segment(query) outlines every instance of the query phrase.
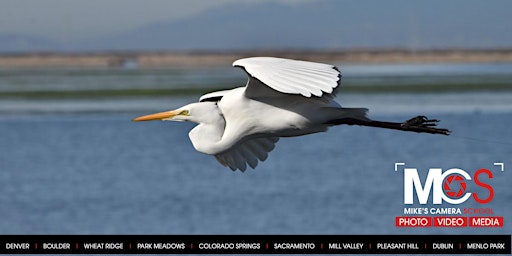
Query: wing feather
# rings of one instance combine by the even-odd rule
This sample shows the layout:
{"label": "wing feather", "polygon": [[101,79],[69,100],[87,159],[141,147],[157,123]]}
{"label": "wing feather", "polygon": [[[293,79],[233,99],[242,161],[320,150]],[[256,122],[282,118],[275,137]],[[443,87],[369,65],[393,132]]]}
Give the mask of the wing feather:
{"label": "wing feather", "polygon": [[[332,92],[333,88],[329,84],[331,81],[329,77],[319,76],[318,76],[314,78],[303,73],[292,73],[294,74],[290,74],[290,78],[292,78],[296,80],[302,81],[302,83],[314,84],[323,91],[327,92],[328,93]],[[319,84],[318,81],[322,81]]]}
{"label": "wing feather", "polygon": [[246,144],[247,148],[257,159],[261,161],[265,161],[268,155],[267,152],[259,143],[254,142],[252,143],[248,143]]}
{"label": "wing feather", "polygon": [[247,169],[247,165],[254,169],[258,164],[258,160],[263,161],[267,159],[268,153],[274,149],[277,142],[280,139],[276,137],[269,137],[265,138],[258,138],[249,140],[242,143],[225,152],[215,155],[216,159],[223,165],[228,167],[234,171],[238,169],[243,172]]}
{"label": "wing feather", "polygon": [[[245,157],[241,154],[241,150],[233,150],[232,153],[232,157],[234,160],[236,169],[234,170],[238,169],[242,171],[243,173],[246,169],[246,161]],[[233,168],[232,169],[233,171]]]}
{"label": "wing feather", "polygon": [[[335,66],[321,63],[286,59],[270,57],[255,57],[236,60],[232,66],[243,68],[249,75],[249,81],[246,88],[252,90],[246,90],[247,96],[257,90],[249,87],[257,87],[262,84],[282,93],[293,94],[299,94],[308,97],[315,96],[320,97],[324,94],[330,94],[339,84],[341,74]],[[258,82],[252,81],[257,79]]]}
{"label": "wing feather", "polygon": [[250,149],[247,147],[241,147],[240,150],[240,152],[243,157],[247,162],[247,163],[250,167],[254,169],[257,165],[258,164],[258,160],[256,156],[255,155],[251,153]]}
{"label": "wing feather", "polygon": [[[314,84],[305,81],[296,76],[291,75],[287,77],[282,76],[274,78],[275,82],[285,84],[294,84],[296,88],[300,88],[301,89],[300,94],[305,95],[309,95],[308,98],[312,94],[318,97],[322,96],[322,87],[316,86]],[[295,88],[291,88],[292,90]]]}

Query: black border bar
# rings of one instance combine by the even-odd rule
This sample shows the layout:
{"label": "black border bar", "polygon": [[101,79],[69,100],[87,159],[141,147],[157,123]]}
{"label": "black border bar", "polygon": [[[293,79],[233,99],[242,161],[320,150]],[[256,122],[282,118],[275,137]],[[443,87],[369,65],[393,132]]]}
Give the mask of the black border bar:
{"label": "black border bar", "polygon": [[511,235],[0,235],[0,254],[511,254]]}

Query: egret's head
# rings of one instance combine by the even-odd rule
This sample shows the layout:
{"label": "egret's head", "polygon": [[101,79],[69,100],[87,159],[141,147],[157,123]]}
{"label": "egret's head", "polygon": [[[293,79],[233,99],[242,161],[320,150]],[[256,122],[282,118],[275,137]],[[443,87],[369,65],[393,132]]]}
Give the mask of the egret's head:
{"label": "egret's head", "polygon": [[220,113],[215,103],[211,102],[201,102],[199,103],[193,103],[174,110],[156,113],[138,117],[132,120],[135,121],[150,121],[154,120],[177,121],[190,121],[198,123],[204,122],[208,122],[212,119],[215,119]]}

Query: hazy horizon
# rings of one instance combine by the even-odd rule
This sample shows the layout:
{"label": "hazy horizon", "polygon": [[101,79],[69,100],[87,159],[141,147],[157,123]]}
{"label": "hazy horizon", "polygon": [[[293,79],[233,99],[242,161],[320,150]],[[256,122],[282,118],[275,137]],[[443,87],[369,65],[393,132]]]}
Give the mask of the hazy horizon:
{"label": "hazy horizon", "polygon": [[45,1],[25,0],[21,1],[0,0],[0,53],[46,51],[82,52],[87,51],[167,50],[190,51],[200,50],[213,51],[240,50],[293,49],[317,50],[371,48],[400,48],[414,50],[448,48],[479,49],[512,47],[512,34],[506,33],[512,20],[508,12],[512,7],[512,2],[500,0],[488,2],[474,0],[432,1],[410,1],[400,0],[378,1],[374,0],[350,1],[317,0],[243,1],[226,0],[216,1],[152,0],[148,1],[122,0],[93,0],[83,1],[49,0]]}

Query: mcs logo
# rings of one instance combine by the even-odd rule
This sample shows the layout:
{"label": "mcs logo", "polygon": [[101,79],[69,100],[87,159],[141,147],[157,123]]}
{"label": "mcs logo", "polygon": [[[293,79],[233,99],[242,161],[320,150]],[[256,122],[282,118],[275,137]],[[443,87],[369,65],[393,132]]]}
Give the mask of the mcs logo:
{"label": "mcs logo", "polygon": [[[431,192],[433,204],[441,204],[445,202],[452,204],[460,204],[465,202],[471,197],[477,202],[481,204],[487,204],[494,198],[494,190],[492,186],[481,181],[481,176],[483,175],[490,179],[494,178],[492,172],[483,168],[476,171],[473,176],[469,175],[466,171],[456,168],[449,169],[444,172],[439,168],[430,168],[424,184],[421,183],[417,168],[404,168],[404,204],[414,204],[414,195],[415,193],[420,204],[427,204]],[[467,192],[469,183],[471,182],[480,187],[486,189],[488,193],[487,197],[483,198],[476,193]]]}

